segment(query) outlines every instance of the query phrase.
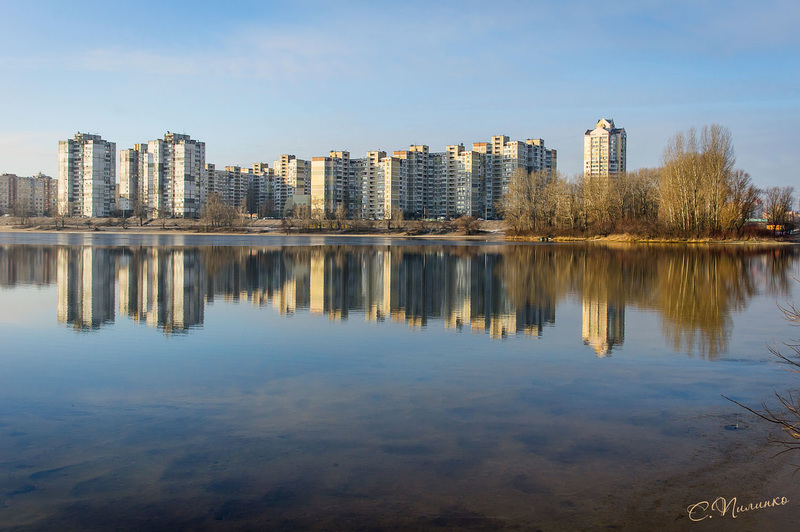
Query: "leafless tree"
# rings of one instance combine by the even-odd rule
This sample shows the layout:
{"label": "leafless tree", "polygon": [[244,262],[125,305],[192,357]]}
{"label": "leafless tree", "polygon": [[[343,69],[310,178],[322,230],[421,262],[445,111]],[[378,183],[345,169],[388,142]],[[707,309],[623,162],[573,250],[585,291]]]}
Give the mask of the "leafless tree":
{"label": "leafless tree", "polygon": [[741,233],[757,202],[760,192],[751,182],[750,175],[746,172],[739,169],[732,172],[729,185],[728,201],[723,207],[721,214],[721,224],[723,229],[736,231],[737,233]]}
{"label": "leafless tree", "polygon": [[730,200],[733,178],[734,151],[729,130],[719,125],[703,126],[699,134],[694,128],[677,134],[671,139],[664,152],[664,165],[660,175],[660,214],[667,225],[682,233],[693,234],[724,230],[722,222],[723,211]]}
{"label": "leafless tree", "polygon": [[764,208],[765,214],[770,223],[775,226],[776,232],[779,226],[786,226],[790,220],[790,214],[792,209],[794,188],[790,186],[784,187],[773,187],[767,188],[764,192]]}
{"label": "leafless tree", "polygon": [[206,199],[206,203],[201,210],[201,218],[209,228],[224,227],[228,227],[232,226],[236,218],[236,209],[225,203],[217,193],[210,193]]}
{"label": "leafless tree", "polygon": [[551,224],[555,208],[555,204],[547,190],[551,177],[549,173],[536,171],[529,173],[523,168],[518,168],[514,173],[509,181],[507,190],[498,208],[511,232],[517,234],[526,234]]}
{"label": "leafless tree", "polygon": [[343,229],[345,225],[346,221],[348,217],[348,210],[345,204],[339,204],[336,209],[334,214],[337,224],[337,229]]}
{"label": "leafless tree", "polygon": [[19,218],[19,223],[23,225],[27,225],[29,221],[31,210],[28,202],[21,199],[17,199],[13,206],[13,214]]}
{"label": "leafless tree", "polygon": [[400,229],[403,227],[404,217],[404,213],[401,207],[394,207],[391,211],[390,215],[390,219],[394,224],[396,229]]}
{"label": "leafless tree", "polygon": [[456,220],[456,222],[459,227],[464,233],[466,235],[472,235],[478,232],[479,223],[476,217],[469,215],[463,215]]}
{"label": "leafless tree", "polygon": [[138,218],[139,220],[140,227],[143,226],[144,221],[147,217],[148,211],[146,206],[138,196],[134,199],[133,212],[133,216]]}

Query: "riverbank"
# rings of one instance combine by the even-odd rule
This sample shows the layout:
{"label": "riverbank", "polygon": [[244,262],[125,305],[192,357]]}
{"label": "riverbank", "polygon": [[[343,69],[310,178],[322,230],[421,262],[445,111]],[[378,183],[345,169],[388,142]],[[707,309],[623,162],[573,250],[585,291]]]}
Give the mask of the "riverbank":
{"label": "riverbank", "polygon": [[240,225],[210,228],[200,221],[179,219],[153,220],[140,225],[138,220],[105,219],[70,219],[57,223],[55,218],[31,218],[24,224],[13,218],[0,219],[0,232],[144,234],[152,235],[171,234],[212,235],[252,235],[346,237],[381,237],[460,240],[499,242],[506,240],[503,221],[477,221],[468,234],[454,222],[426,221],[405,221],[399,226],[386,227],[385,222],[345,222],[339,228],[334,221],[331,227],[314,227],[300,226],[295,222],[291,224],[275,219],[249,220]]}
{"label": "riverbank", "polygon": [[426,221],[410,220],[388,227],[385,222],[344,222],[342,227],[333,227],[337,222],[331,222],[331,226],[319,228],[286,223],[278,219],[249,220],[238,226],[209,228],[199,220],[171,219],[167,220],[152,220],[139,224],[138,219],[69,219],[62,222],[52,218],[31,218],[23,225],[17,218],[0,218],[0,231],[78,233],[93,232],[133,234],[251,235],[310,236],[333,237],[339,236],[358,237],[383,237],[482,241],[493,242],[526,242],[632,244],[705,244],[748,245],[786,245],[799,243],[798,235],[778,238],[751,237],[745,238],[669,238],[665,237],[649,238],[628,234],[573,236],[544,236],[536,235],[514,236],[506,234],[504,223],[498,220],[476,221],[468,233],[454,221]]}
{"label": "riverbank", "polygon": [[773,238],[750,237],[746,238],[712,238],[708,237],[698,238],[669,238],[665,237],[649,238],[626,234],[611,234],[599,236],[558,236],[554,237],[536,236],[506,236],[504,240],[515,242],[543,242],[564,243],[585,242],[592,243],[645,244],[723,244],[756,245],[766,244],[771,245],[787,245],[800,243],[796,234],[789,237]]}

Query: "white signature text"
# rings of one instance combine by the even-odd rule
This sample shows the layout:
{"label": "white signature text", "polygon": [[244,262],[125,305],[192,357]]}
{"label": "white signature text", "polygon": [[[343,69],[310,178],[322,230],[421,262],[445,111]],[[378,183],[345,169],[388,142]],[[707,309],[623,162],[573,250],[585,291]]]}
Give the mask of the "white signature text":
{"label": "white signature text", "polygon": [[734,519],[746,512],[785,505],[790,501],[785,497],[776,497],[770,500],[760,501],[756,503],[749,503],[738,505],[736,496],[729,500],[723,497],[718,497],[713,502],[703,501],[688,506],[687,510],[691,521],[700,521],[711,518],[717,515],[721,517],[729,516]]}

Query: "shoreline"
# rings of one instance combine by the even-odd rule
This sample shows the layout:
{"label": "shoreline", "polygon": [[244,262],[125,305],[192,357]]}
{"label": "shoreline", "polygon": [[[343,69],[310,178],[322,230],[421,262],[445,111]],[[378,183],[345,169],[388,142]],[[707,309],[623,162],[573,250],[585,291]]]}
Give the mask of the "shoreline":
{"label": "shoreline", "polygon": [[578,243],[635,245],[640,244],[725,245],[780,246],[800,244],[794,237],[790,240],[756,238],[744,239],[686,238],[653,238],[639,237],[625,233],[602,236],[558,236],[550,237],[542,235],[513,236],[506,235],[500,221],[483,222],[484,228],[473,234],[466,234],[462,231],[442,227],[437,231],[422,233],[394,230],[354,231],[329,229],[311,230],[294,229],[288,231],[281,227],[280,220],[265,220],[253,225],[225,230],[203,230],[193,223],[189,225],[182,220],[174,221],[171,227],[129,225],[126,229],[117,225],[98,225],[56,229],[54,222],[49,221],[42,223],[32,223],[29,227],[0,223],[0,233],[55,233],[76,234],[80,233],[126,235],[169,235],[173,234],[218,236],[317,237],[395,238],[400,239],[485,241],[495,243],[538,243],[573,244]]}
{"label": "shoreline", "polygon": [[496,243],[507,241],[504,234],[479,234],[467,235],[457,232],[429,234],[410,234],[402,232],[382,232],[366,233],[323,231],[312,231],[308,232],[298,231],[287,232],[279,230],[204,231],[176,228],[152,228],[140,227],[125,229],[115,227],[99,229],[72,228],[62,229],[16,228],[0,225],[0,233],[37,234],[98,234],[121,235],[160,235],[223,236],[303,237],[326,237],[383,238],[439,240],[453,240],[482,241]]}

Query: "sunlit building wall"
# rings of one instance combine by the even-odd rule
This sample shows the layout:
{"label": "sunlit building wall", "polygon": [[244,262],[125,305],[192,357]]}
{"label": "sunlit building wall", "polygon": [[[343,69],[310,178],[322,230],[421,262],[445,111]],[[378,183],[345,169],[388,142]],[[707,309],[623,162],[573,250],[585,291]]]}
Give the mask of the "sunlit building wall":
{"label": "sunlit building wall", "polygon": [[398,157],[385,157],[379,162],[378,173],[378,179],[381,184],[382,189],[378,201],[382,203],[379,205],[378,218],[385,219],[393,219],[403,215],[404,211],[404,196],[407,173],[408,168],[407,161]]}
{"label": "sunlit building wall", "polygon": [[137,205],[147,193],[147,185],[141,178],[146,174],[147,154],[147,144],[135,144],[133,148],[120,151],[120,165],[119,172],[120,176],[119,189],[119,203],[118,207],[122,212],[132,213],[141,206]]}
{"label": "sunlit building wall", "polygon": [[603,119],[598,120],[595,129],[587,130],[584,136],[584,176],[588,178],[608,178],[626,172],[626,150],[627,136],[624,128],[616,128],[613,119]]}
{"label": "sunlit building wall", "polygon": [[382,151],[369,151],[355,172],[355,189],[361,194],[355,194],[353,205],[353,214],[362,219],[371,220],[385,219],[384,207],[386,200],[386,185],[385,174],[381,170],[381,161],[386,157],[386,153]]}
{"label": "sunlit building wall", "polygon": [[77,133],[74,139],[59,141],[58,156],[59,163],[58,186],[58,213],[71,216],[102,217],[111,215],[115,209],[116,167],[116,144],[104,140],[98,135]]}
{"label": "sunlit building wall", "polygon": [[478,217],[486,216],[485,185],[486,158],[484,154],[473,151],[462,151],[456,157],[456,188],[454,216],[468,215]]}
{"label": "sunlit building wall", "polygon": [[312,212],[327,215],[333,215],[338,207],[342,206],[348,210],[348,214],[353,212],[353,203],[350,192],[354,189],[353,171],[349,151],[331,151],[328,157],[313,157],[311,168],[312,178],[311,193],[311,206]]}
{"label": "sunlit building wall", "polygon": [[192,139],[189,135],[167,132],[163,139],[149,141],[147,145],[146,175],[141,178],[146,184],[146,204],[151,217],[175,217],[192,218],[197,217],[205,200],[205,191],[207,187],[205,172],[205,143]]}

